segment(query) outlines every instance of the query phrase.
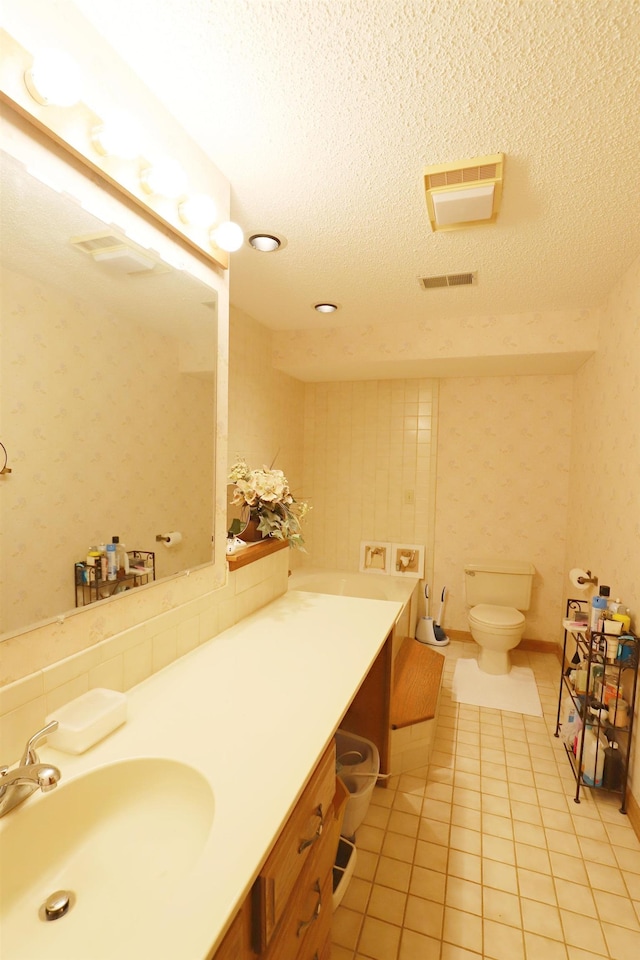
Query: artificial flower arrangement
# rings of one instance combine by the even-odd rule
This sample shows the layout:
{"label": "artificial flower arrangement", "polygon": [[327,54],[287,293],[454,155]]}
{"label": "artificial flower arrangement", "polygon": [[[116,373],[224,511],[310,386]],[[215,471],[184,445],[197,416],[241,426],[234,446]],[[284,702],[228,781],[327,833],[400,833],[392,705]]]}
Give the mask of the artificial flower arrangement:
{"label": "artificial flower arrangement", "polygon": [[295,500],[291,494],[287,478],[282,471],[264,466],[260,469],[250,469],[245,460],[238,458],[229,472],[229,479],[235,486],[232,503],[249,509],[249,519],[257,521],[259,531],[263,536],[288,541],[292,547],[304,550],[304,541],[301,534],[301,522],[311,507],[303,500]]}

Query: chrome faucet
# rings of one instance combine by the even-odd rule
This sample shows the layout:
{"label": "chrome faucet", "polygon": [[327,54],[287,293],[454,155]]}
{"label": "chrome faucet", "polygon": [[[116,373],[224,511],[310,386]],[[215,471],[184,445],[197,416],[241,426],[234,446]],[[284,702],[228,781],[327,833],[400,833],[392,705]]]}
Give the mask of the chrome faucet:
{"label": "chrome faucet", "polygon": [[35,750],[35,745],[58,727],[58,721],[54,720],[37,732],[28,740],[22,757],[18,766],[11,770],[6,766],[0,767],[0,817],[3,816],[38,789],[47,792],[56,786],[61,776],[60,770],[51,764],[41,763]]}

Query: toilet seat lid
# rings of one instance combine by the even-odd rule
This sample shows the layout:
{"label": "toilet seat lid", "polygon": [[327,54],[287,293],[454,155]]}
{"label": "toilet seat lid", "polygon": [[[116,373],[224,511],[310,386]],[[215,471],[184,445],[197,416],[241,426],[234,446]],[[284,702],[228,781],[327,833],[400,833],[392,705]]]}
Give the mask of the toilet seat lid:
{"label": "toilet seat lid", "polygon": [[479,623],[487,626],[514,627],[522,625],[525,621],[524,615],[515,608],[488,604],[480,604],[473,607],[470,612],[470,618]]}

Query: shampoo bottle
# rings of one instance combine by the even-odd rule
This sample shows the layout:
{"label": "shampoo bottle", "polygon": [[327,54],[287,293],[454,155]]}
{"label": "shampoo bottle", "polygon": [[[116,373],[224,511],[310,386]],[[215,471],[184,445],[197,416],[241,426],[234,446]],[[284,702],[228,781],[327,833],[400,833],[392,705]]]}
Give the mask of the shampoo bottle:
{"label": "shampoo bottle", "polygon": [[112,543],[106,545],[107,565],[107,581],[115,581],[117,578],[117,557],[116,544]]}

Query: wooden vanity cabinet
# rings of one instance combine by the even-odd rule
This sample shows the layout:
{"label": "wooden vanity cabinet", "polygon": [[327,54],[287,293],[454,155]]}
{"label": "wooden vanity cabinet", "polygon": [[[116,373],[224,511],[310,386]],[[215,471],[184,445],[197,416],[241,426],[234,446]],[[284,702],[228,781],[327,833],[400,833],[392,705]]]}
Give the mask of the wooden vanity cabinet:
{"label": "wooden vanity cabinet", "polygon": [[214,960],[328,960],[330,953],[330,939],[332,908],[332,876],[342,818],[348,794],[340,785],[337,789],[335,742],[331,743],[317,766],[260,872],[251,892],[236,916],[222,943],[213,955]]}

